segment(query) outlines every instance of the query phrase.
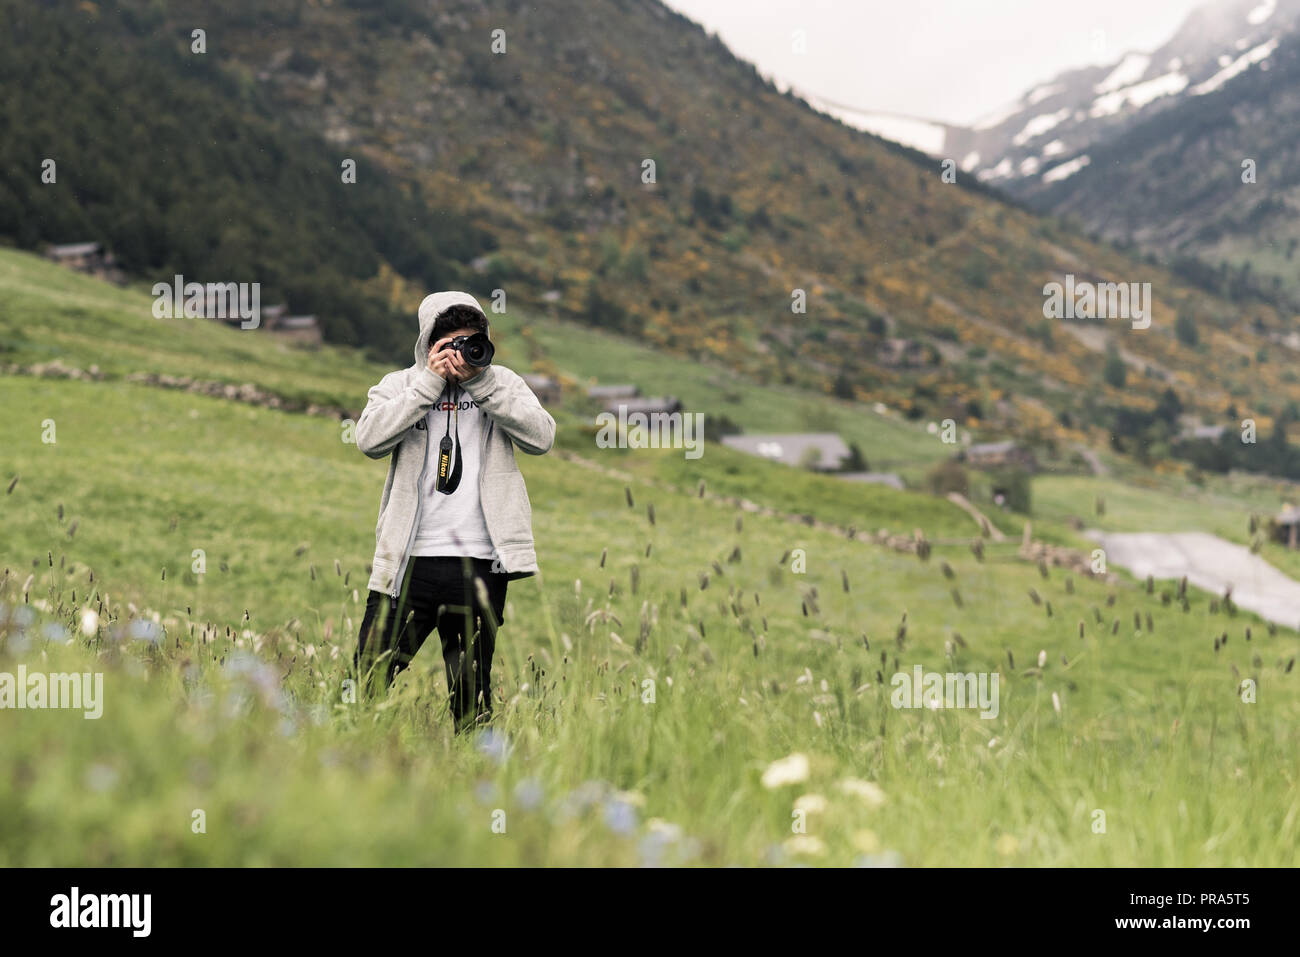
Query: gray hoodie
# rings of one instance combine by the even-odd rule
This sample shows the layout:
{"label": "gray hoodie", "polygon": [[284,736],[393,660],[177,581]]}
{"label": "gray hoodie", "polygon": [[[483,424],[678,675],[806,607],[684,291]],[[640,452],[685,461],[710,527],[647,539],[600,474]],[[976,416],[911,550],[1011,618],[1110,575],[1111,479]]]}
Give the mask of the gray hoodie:
{"label": "gray hoodie", "polygon": [[[392,455],[381,499],[376,534],[376,549],[368,588],[396,598],[401,587],[420,515],[428,435],[423,425],[427,412],[441,397],[446,381],[426,367],[429,338],[436,317],[452,305],[466,305],[483,312],[473,295],[455,291],[432,294],[420,306],[414,366],[388,374],[371,390],[354,432],[359,449],[372,459]],[[553,444],[556,424],[521,377],[510,369],[493,364],[462,386],[488,418],[481,461],[480,497],[485,519],[502,572],[530,574],[538,571],[527,490],[513,453],[516,446],[527,454],[543,455]]]}

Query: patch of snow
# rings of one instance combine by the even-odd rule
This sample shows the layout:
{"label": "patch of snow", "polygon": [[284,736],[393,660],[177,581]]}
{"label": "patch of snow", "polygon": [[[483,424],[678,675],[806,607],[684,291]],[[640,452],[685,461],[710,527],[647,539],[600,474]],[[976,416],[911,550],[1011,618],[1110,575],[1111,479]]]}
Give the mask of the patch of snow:
{"label": "patch of snow", "polygon": [[1096,100],[1090,110],[1090,115],[1094,118],[1110,115],[1118,113],[1124,104],[1123,92],[1115,94],[1108,94]]}
{"label": "patch of snow", "polygon": [[1069,117],[1071,112],[1068,107],[1055,113],[1039,115],[1030,120],[1021,131],[1013,139],[1013,144],[1019,146],[1051,130]]}
{"label": "patch of snow", "polygon": [[1228,66],[1221,70],[1208,80],[1191,89],[1191,94],[1202,95],[1218,89],[1224,84],[1246,70],[1252,65],[1268,58],[1277,47],[1279,40],[1275,37],[1239,57]]}
{"label": "patch of snow", "polygon": [[1012,171],[1012,161],[1008,158],[1004,157],[994,168],[982,170],[977,174],[977,178],[981,181],[986,181],[992,179],[1004,178],[1011,175]]}
{"label": "patch of snow", "polygon": [[1046,158],[1058,155],[1066,151],[1066,146],[1059,138],[1048,144],[1043,148],[1042,155]]}
{"label": "patch of snow", "polygon": [[1085,155],[1055,167],[1043,174],[1042,179],[1046,184],[1063,180],[1073,175],[1090,164],[1090,158]]}
{"label": "patch of snow", "polygon": [[980,158],[980,154],[976,151],[972,151],[962,160],[960,166],[963,171],[969,172],[978,166]]}
{"label": "patch of snow", "polygon": [[1247,22],[1252,25],[1258,25],[1269,19],[1275,11],[1277,6],[1276,0],[1262,0],[1261,4],[1247,13]]}
{"label": "patch of snow", "polygon": [[1167,69],[1171,71],[1177,71],[1181,69],[1182,63],[1181,57],[1172,58],[1167,65]]}
{"label": "patch of snow", "polygon": [[1140,53],[1128,53],[1104,80],[1095,86],[1094,91],[1100,94],[1113,92],[1136,83],[1145,73],[1150,62],[1150,57]]}
{"label": "patch of snow", "polygon": [[1048,84],[1034,89],[1027,96],[1025,102],[1030,106],[1036,105],[1043,100],[1065,90],[1065,84]]}
{"label": "patch of snow", "polygon": [[829,103],[811,94],[801,93],[810,105],[821,112],[835,117],[851,127],[869,132],[881,137],[913,148],[934,156],[941,155],[947,137],[946,130],[942,125],[919,119],[856,110]]}
{"label": "patch of snow", "polygon": [[1037,172],[1041,164],[1039,158],[1031,156],[1022,161],[1018,167],[1019,173],[1023,176],[1032,176]]}
{"label": "patch of snow", "polygon": [[856,125],[883,138],[895,141],[933,155],[937,155],[942,151],[946,136],[943,126],[922,121],[875,115],[851,114],[846,111],[840,111],[846,114],[838,117],[850,125]]}
{"label": "patch of snow", "polygon": [[1094,118],[1116,114],[1127,105],[1139,108],[1162,96],[1176,94],[1182,91],[1189,82],[1188,77],[1180,72],[1172,72],[1138,84],[1099,97],[1094,103],[1089,113]]}

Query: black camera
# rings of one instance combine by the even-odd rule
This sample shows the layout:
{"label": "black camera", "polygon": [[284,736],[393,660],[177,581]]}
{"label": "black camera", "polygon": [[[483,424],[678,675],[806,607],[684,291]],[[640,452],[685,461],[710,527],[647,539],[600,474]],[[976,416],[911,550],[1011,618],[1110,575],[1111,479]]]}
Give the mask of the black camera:
{"label": "black camera", "polygon": [[476,367],[484,367],[490,365],[496,349],[485,333],[479,332],[466,336],[458,336],[452,339],[444,348],[459,351],[467,363]]}

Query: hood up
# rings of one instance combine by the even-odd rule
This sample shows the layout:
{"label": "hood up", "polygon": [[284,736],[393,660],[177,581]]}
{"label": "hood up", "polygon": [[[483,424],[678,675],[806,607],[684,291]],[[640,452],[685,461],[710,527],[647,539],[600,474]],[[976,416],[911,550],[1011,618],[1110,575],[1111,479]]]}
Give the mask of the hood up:
{"label": "hood up", "polygon": [[415,362],[419,366],[425,365],[429,344],[429,337],[437,317],[454,305],[463,305],[468,306],[485,315],[481,306],[473,296],[465,292],[453,291],[446,291],[429,295],[423,300],[418,309],[419,333],[414,349]]}

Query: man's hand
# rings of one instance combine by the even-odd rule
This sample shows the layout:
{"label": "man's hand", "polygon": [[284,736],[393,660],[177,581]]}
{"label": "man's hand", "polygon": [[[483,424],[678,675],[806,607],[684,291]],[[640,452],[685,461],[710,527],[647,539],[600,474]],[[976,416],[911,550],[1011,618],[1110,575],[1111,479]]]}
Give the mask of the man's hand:
{"label": "man's hand", "polygon": [[470,365],[463,357],[459,351],[444,348],[455,337],[448,336],[434,343],[430,348],[427,365],[430,370],[451,383],[460,384],[479,375],[483,370]]}

